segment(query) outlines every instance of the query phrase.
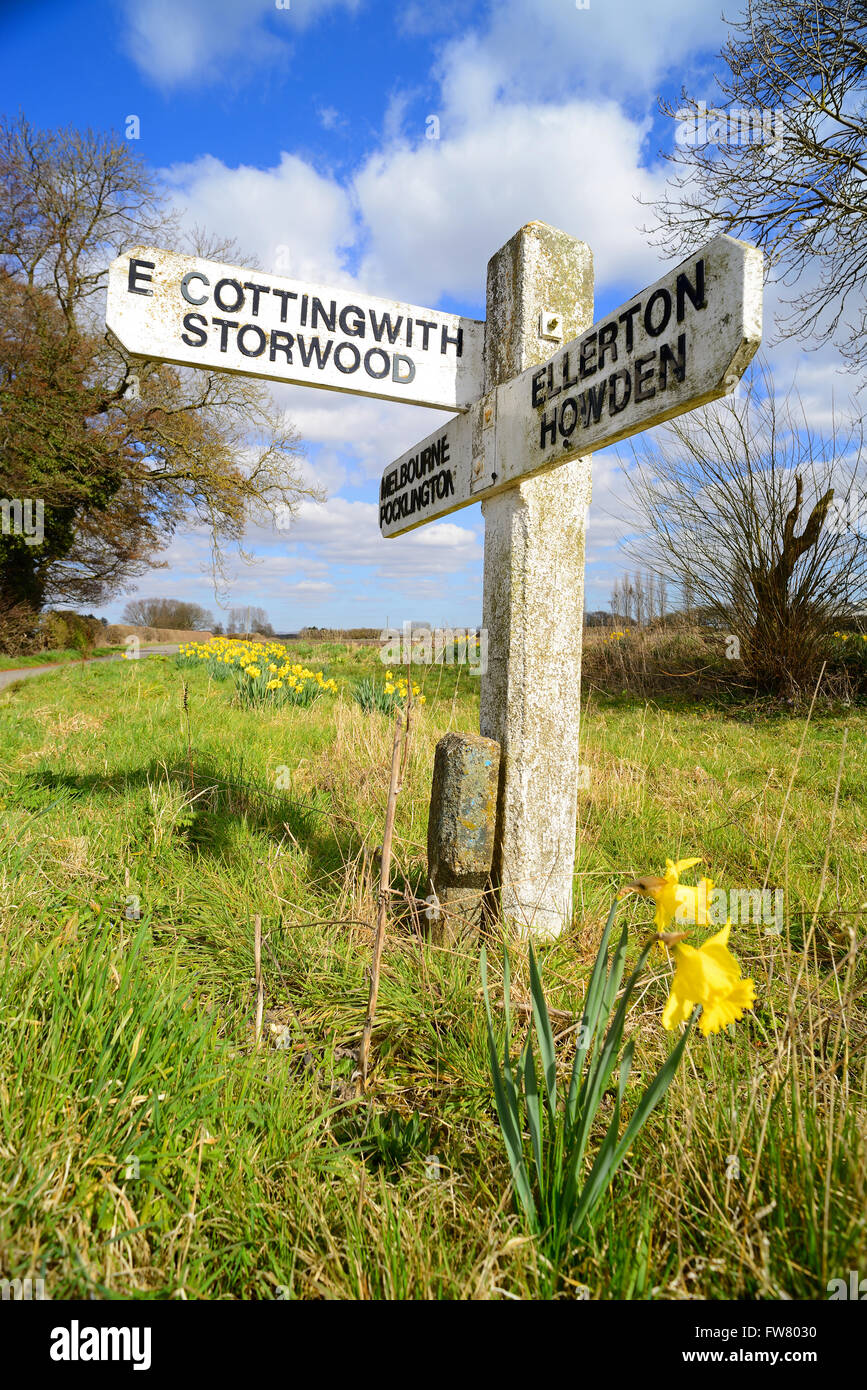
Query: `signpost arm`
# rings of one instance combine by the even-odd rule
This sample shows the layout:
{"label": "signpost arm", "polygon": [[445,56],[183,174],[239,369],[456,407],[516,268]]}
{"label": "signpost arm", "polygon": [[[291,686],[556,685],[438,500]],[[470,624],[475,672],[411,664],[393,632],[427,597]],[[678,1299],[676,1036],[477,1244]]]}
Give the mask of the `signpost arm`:
{"label": "signpost arm", "polygon": [[[501,744],[497,829],[492,875],[506,921],[523,934],[556,936],[571,919],[579,768],[580,675],[583,614],[585,525],[591,490],[590,457],[583,456],[482,502],[485,525],[483,623],[488,632],[489,664],[481,682],[481,734]],[[564,343],[593,324],[593,258],[589,246],[543,223],[533,222],[521,229],[488,263],[484,390],[489,391],[549,357],[555,344],[539,332],[561,332]]]}

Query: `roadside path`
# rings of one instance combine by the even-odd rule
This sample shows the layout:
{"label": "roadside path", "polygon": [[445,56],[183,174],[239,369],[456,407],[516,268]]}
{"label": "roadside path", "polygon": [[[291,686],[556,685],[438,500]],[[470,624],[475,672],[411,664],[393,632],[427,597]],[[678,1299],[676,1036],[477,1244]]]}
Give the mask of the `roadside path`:
{"label": "roadside path", "polygon": [[[38,667],[19,668],[8,670],[0,670],[0,690],[20,680],[45,675],[72,668],[76,668],[83,663],[70,661]],[[161,644],[149,647],[141,652],[141,656],[164,654],[175,654],[178,650],[178,644]],[[91,658],[85,661],[84,665],[99,664],[124,659],[122,653],[113,653],[107,656]]]}

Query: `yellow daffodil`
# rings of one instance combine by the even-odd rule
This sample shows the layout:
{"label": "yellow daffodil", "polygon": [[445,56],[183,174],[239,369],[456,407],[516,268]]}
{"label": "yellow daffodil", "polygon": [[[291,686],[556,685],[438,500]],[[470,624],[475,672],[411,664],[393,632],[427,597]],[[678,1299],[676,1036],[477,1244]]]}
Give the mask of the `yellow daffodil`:
{"label": "yellow daffodil", "polygon": [[680,874],[700,863],[700,857],[678,861],[666,860],[666,872],[664,877],[646,875],[629,882],[619,891],[618,898],[632,892],[651,898],[656,904],[654,924],[660,932],[666,930],[673,919],[682,924],[705,926],[709,923],[708,905],[714,882],[703,877],[697,886],[680,885]]}
{"label": "yellow daffodil", "polygon": [[675,971],[670,994],[662,1016],[663,1027],[670,1030],[687,1021],[696,1005],[703,1006],[698,1026],[705,1037],[740,1019],[744,1011],[752,1009],[755,1001],[755,988],[752,979],[742,979],[739,963],[727,947],[731,925],[727,923],[723,929],[696,948],[683,941],[674,945]]}

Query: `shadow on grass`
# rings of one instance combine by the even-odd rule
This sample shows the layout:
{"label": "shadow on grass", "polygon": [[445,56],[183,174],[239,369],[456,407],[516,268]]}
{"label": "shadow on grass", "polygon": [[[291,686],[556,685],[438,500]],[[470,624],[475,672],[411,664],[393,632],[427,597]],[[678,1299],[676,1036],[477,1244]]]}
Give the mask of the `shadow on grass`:
{"label": "shadow on grass", "polygon": [[188,808],[176,825],[176,837],[194,854],[203,854],[230,864],[236,855],[238,825],[280,842],[289,837],[307,856],[314,876],[331,877],[362,851],[363,837],[360,827],[351,825],[335,812],[326,793],[315,792],[303,801],[245,769],[242,756],[233,764],[218,766],[210,759],[194,756],[191,764],[180,757],[173,765],[153,759],[146,765],[113,774],[74,775],[44,766],[19,776],[8,789],[11,803],[38,816],[73,801],[107,799],[165,785],[186,799]]}

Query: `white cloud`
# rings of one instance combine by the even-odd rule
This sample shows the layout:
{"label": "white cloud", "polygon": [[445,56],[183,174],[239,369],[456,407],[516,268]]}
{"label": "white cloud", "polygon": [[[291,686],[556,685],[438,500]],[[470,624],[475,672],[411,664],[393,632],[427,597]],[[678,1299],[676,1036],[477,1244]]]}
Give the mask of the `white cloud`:
{"label": "white cloud", "polygon": [[189,163],[173,165],[161,173],[177,207],[182,210],[186,227],[203,226],[216,235],[235,238],[246,253],[254,255],[266,272],[339,284],[352,282],[344,267],[345,249],[358,234],[348,194],[335,180],[320,174],[300,157],[283,152],[277,167],[262,170],[245,164],[233,169],[209,154]]}
{"label": "white cloud", "polygon": [[420,574],[455,574],[482,557],[482,548],[476,532],[454,522],[431,523],[408,535],[384,541],[380,534],[377,504],[335,497],[323,504],[302,502],[290,530],[291,542],[304,547],[327,565],[372,568],[385,579],[411,578]]}
{"label": "white cloud", "polygon": [[354,180],[359,209],[371,243],[360,270],[361,283],[396,296],[411,295],[429,303],[446,294],[483,302],[487,260],[516,230],[530,220],[544,220],[587,241],[594,248],[597,280],[639,278],[655,265],[656,258],[639,229],[647,214],[635,201],[638,193],[648,197],[659,190],[661,177],[640,166],[647,123],[630,120],[613,102],[572,101],[561,105],[489,103],[486,99],[457,133],[451,135],[444,117],[442,140],[397,143],[373,155]]}
{"label": "white cloud", "polygon": [[325,456],[320,452],[307,468],[307,476],[322,483],[330,492],[329,472],[352,462],[368,478],[379,479],[387,466],[415,443],[426,437],[449,418],[446,413],[428,408],[303,387],[285,386],[275,392],[277,400],[304,439],[326,447]]}
{"label": "white cloud", "polygon": [[697,52],[720,50],[727,34],[719,0],[694,0],[687,6],[680,0],[593,0],[588,9],[580,9],[570,0],[501,0],[490,8],[488,27],[464,32],[446,47],[442,59],[445,97],[453,109],[478,109],[479,91],[487,101],[496,90],[511,100],[561,99],[576,90],[615,95],[625,104],[653,97],[666,73],[676,72],[678,81],[685,80]]}
{"label": "white cloud", "polygon": [[355,12],[362,0],[125,0],[126,29],[125,45],[130,56],[144,73],[164,87],[242,78],[253,70],[276,61],[285,62],[289,55],[288,42],[294,32],[307,27],[328,11],[339,7]]}

